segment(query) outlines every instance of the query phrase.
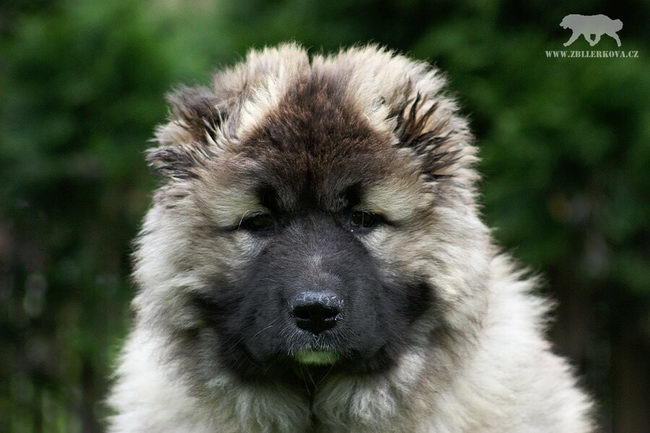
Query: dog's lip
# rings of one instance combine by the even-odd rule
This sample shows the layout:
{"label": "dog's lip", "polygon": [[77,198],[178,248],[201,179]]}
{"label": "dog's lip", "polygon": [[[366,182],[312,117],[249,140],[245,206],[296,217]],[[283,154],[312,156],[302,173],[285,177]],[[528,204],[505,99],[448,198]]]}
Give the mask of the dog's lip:
{"label": "dog's lip", "polygon": [[297,361],[302,364],[311,365],[331,365],[337,362],[341,357],[340,353],[330,350],[317,350],[307,349],[305,350],[301,350],[293,354],[292,357]]}

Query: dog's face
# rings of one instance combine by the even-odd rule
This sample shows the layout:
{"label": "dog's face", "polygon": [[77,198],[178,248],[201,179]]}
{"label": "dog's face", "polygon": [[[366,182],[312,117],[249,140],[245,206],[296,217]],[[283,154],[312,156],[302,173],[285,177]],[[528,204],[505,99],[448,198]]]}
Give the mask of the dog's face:
{"label": "dog's face", "polygon": [[571,21],[570,16],[565,16],[559,25],[561,28],[566,29],[570,26],[569,22]]}
{"label": "dog's face", "polygon": [[[421,96],[436,87],[431,73],[405,60],[372,50],[391,72],[381,77],[366,70],[369,59],[339,57],[339,64],[316,59],[309,65],[304,52],[287,49],[248,60],[247,67],[226,72],[213,90],[184,90],[174,96],[175,118],[158,133],[163,146],[150,151],[149,162],[169,180],[159,191],[138,244],[136,278],[143,288],[136,302],[141,318],[169,338],[174,354],[200,384],[225,374],[249,381],[290,380],[304,370],[325,366],[331,374],[359,375],[380,374],[397,367],[403,354],[413,351],[424,352],[447,344],[442,335],[468,335],[484,308],[479,284],[487,266],[479,251],[484,251],[485,231],[477,218],[473,198],[472,150],[463,121],[455,117],[453,103],[441,97],[435,100]],[[238,88],[236,83],[256,83],[257,90]],[[268,62],[278,62],[281,73],[268,70]]]}
{"label": "dog's face", "polygon": [[564,29],[571,28],[575,28],[580,21],[581,17],[580,15],[571,14],[564,17],[559,26]]}
{"label": "dog's face", "polygon": [[[391,179],[411,177],[417,185],[418,179],[413,173],[401,173],[395,161],[401,159],[389,136],[377,133],[357,114],[351,111],[330,82],[295,83],[292,94],[279,104],[276,112],[261,121],[239,146],[240,156],[254,166],[247,174],[232,168],[233,181],[247,186],[233,195],[246,200],[245,206],[218,204],[230,208],[220,216],[227,224],[220,227],[221,236],[239,239],[248,256],[233,258],[242,266],[235,278],[220,278],[212,291],[200,294],[197,304],[220,336],[220,356],[238,373],[255,376],[266,372],[277,373],[270,366],[289,366],[294,362],[331,363],[359,371],[371,371],[389,366],[408,340],[408,327],[430,306],[432,291],[424,276],[395,269],[387,271],[386,255],[392,252],[382,250],[381,239],[393,232],[399,232],[428,217],[426,207],[414,200],[421,200],[423,195],[403,196],[397,190],[389,197]],[[401,205],[409,207],[398,212],[390,208]],[[204,192],[207,203],[211,188]]]}

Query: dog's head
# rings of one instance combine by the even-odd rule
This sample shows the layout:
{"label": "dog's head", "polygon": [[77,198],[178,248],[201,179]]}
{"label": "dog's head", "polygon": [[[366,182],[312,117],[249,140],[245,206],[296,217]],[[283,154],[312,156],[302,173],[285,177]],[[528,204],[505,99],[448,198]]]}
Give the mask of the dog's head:
{"label": "dog's head", "polygon": [[561,20],[560,27],[564,29],[570,28],[572,29],[577,28],[582,17],[583,16],[575,14],[571,14],[566,16]]}
{"label": "dog's head", "polygon": [[305,365],[324,365],[341,374],[373,374],[394,367],[402,355],[415,348],[420,352],[443,347],[448,339],[471,335],[484,310],[483,283],[487,267],[488,236],[475,207],[475,151],[465,121],[457,115],[455,103],[442,93],[444,80],[428,66],[374,47],[351,49],[330,57],[314,56],[311,61],[304,50],[292,44],[249,54],[245,62],[216,75],[213,88],[179,89],[171,95],[172,119],[157,131],[159,146],[147,152],[150,165],[164,178],[138,241],[135,276],[141,288],[135,304],[142,323],[169,340],[171,350],[198,383],[227,373],[241,379],[290,378]]}

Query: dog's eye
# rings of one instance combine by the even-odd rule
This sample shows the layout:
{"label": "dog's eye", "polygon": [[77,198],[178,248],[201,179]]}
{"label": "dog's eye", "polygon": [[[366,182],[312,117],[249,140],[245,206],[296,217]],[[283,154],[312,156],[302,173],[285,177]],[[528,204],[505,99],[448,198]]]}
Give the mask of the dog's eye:
{"label": "dog's eye", "polygon": [[359,210],[357,211],[353,211],[350,217],[350,224],[353,229],[369,229],[374,227],[381,222],[381,217],[377,214],[367,211]]}
{"label": "dog's eye", "polygon": [[270,214],[259,212],[245,216],[239,227],[242,229],[250,231],[266,231],[272,229],[275,225],[275,220]]}

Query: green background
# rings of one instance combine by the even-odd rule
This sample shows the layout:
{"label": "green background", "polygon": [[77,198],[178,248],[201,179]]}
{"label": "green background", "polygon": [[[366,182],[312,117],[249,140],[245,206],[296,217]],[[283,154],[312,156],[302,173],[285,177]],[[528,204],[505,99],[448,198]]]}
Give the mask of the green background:
{"label": "green background", "polygon": [[[450,1],[235,0],[207,1],[156,0],[36,1],[4,0],[0,6],[0,432],[101,432],[111,365],[130,322],[128,302],[134,292],[129,277],[130,242],[149,203],[154,182],[142,159],[155,124],[165,119],[164,93],[175,83],[206,84],[213,68],[240,60],[248,48],[294,39],[317,51],[373,40],[434,63],[449,74],[451,87],[469,117],[481,148],[485,215],[497,239],[522,262],[547,277],[543,291],[560,301],[551,335],[559,352],[569,355],[580,372],[585,387],[597,397],[599,421],[604,432],[642,433],[650,426],[650,43],[650,6],[647,1]],[[622,50],[639,50],[638,59],[549,59],[544,50],[560,50],[571,33],[558,27],[563,15],[603,13],[623,21]],[[614,40],[605,35],[595,49],[617,50]],[[591,50],[582,37],[569,49]]]}

